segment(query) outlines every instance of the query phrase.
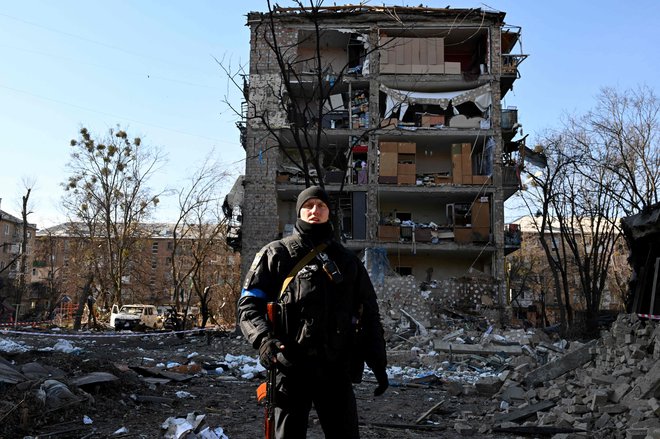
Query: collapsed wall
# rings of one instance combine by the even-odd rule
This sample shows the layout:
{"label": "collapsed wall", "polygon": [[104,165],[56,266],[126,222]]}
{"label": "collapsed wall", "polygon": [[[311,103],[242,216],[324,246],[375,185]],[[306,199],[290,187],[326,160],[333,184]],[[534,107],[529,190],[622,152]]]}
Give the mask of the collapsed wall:
{"label": "collapsed wall", "polygon": [[445,320],[443,314],[457,314],[462,316],[485,320],[488,325],[497,321],[498,311],[496,304],[497,285],[491,278],[485,279],[476,277],[468,278],[451,278],[419,284],[413,276],[388,275],[382,278],[382,282],[375,285],[381,311],[386,323],[390,320],[397,321],[401,320],[402,310],[426,328],[439,327]]}

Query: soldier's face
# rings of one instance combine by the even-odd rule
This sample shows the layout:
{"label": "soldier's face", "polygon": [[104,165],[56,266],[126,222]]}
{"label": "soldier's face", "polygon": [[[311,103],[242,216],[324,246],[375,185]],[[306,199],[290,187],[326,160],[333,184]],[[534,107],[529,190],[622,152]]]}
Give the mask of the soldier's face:
{"label": "soldier's face", "polygon": [[318,223],[318,224],[327,222],[329,219],[329,208],[326,203],[321,200],[317,198],[311,198],[304,203],[301,208],[300,213],[300,218],[304,221],[308,223]]}

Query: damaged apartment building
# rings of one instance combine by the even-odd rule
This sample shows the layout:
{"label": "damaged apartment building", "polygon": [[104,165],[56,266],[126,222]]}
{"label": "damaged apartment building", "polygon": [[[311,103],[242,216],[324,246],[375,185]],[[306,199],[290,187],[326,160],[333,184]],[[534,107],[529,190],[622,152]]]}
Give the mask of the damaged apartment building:
{"label": "damaged apartment building", "polygon": [[[233,224],[239,219],[243,276],[257,251],[268,242],[290,233],[296,218],[295,199],[306,184],[322,183],[332,197],[344,246],[363,256],[381,298],[413,290],[426,300],[431,314],[434,307],[506,309],[504,273],[505,255],[516,249],[516,229],[504,223],[503,203],[518,190],[517,166],[519,141],[514,140],[520,129],[516,108],[503,105],[504,98],[519,77],[518,66],[525,58],[520,45],[521,29],[504,23],[505,12],[470,9],[349,5],[317,8],[275,8],[269,12],[249,12],[246,20],[251,32],[249,75],[244,80],[243,120],[238,123],[246,158],[239,215],[234,215]],[[226,210],[236,212],[236,205]]]}

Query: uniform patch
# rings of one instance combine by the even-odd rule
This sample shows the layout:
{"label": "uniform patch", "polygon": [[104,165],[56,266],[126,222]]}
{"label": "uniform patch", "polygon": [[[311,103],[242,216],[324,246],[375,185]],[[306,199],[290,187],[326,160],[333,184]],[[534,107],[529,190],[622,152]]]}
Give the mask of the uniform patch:
{"label": "uniform patch", "polygon": [[261,261],[266,250],[261,249],[255,256],[247,274],[244,281],[243,290],[247,290],[250,283],[254,275],[255,270]]}

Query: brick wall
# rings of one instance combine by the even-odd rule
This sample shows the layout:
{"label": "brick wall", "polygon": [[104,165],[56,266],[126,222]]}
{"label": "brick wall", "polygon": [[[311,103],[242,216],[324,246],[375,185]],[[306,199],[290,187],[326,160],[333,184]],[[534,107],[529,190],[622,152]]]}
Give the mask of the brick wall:
{"label": "brick wall", "polygon": [[397,320],[401,318],[400,312],[401,308],[408,313],[427,328],[437,326],[441,323],[444,310],[454,311],[460,314],[473,314],[477,312],[488,320],[495,321],[499,318],[495,305],[499,285],[487,279],[457,278],[443,279],[433,289],[422,290],[413,276],[387,276],[382,284],[375,286],[379,301],[380,311],[386,322],[388,318]]}
{"label": "brick wall", "polygon": [[[279,73],[280,69],[276,61],[276,58],[270,44],[273,39],[270,28],[264,20],[263,22],[251,25],[250,58],[250,74]],[[275,33],[277,43],[282,53],[284,53],[287,61],[292,63],[297,55],[296,49],[298,37],[298,30],[293,28],[277,26]]]}

